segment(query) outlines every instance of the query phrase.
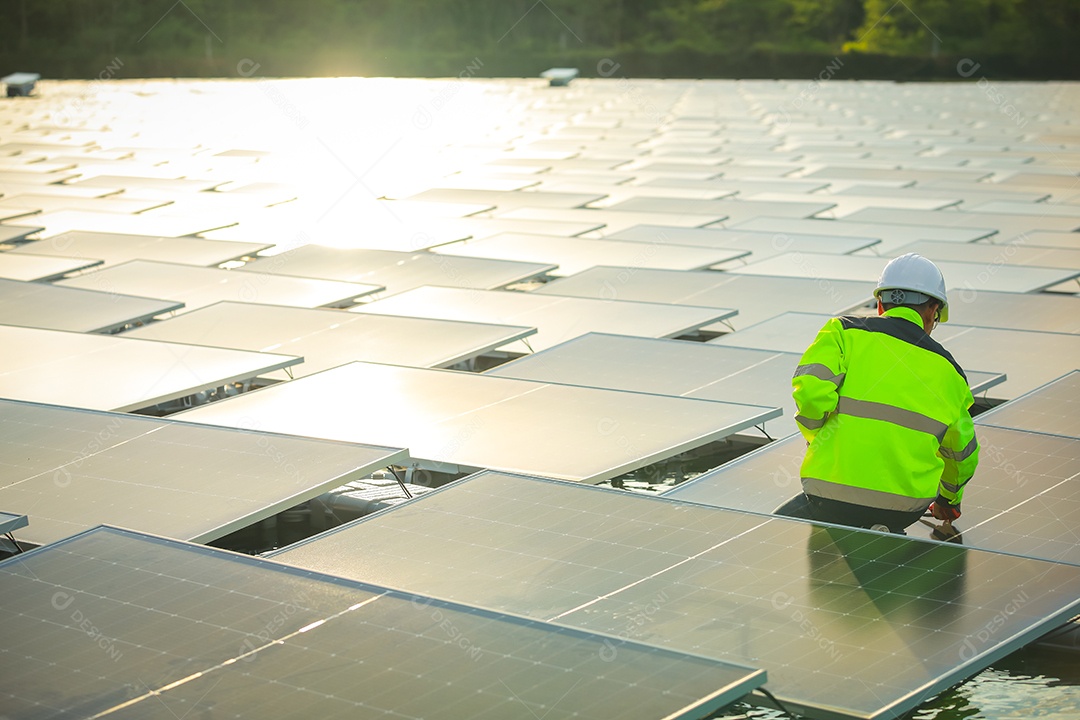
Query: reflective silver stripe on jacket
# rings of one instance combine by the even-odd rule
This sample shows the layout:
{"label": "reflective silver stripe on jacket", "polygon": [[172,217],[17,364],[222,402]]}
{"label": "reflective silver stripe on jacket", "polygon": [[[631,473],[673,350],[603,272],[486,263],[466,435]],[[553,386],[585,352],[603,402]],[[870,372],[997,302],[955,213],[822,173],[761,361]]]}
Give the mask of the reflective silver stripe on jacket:
{"label": "reflective silver stripe on jacket", "polygon": [[900,408],[887,404],[842,397],[838,401],[837,412],[857,417],[880,420],[901,426],[910,429],[930,434],[936,437],[939,443],[943,441],[948,426],[932,418],[916,412]]}
{"label": "reflective silver stripe on jacket", "polygon": [[844,373],[838,374],[834,374],[832,370],[825,365],[820,363],[812,363],[798,366],[795,371],[793,377],[798,377],[804,375],[809,375],[827,382],[832,383],[838,387],[841,385],[845,377]]}
{"label": "reflective silver stripe on jacket", "polygon": [[945,481],[940,481],[941,487],[950,492],[955,494],[958,493],[962,486],[962,485],[950,483]]}
{"label": "reflective silver stripe on jacket", "polygon": [[795,416],[795,420],[807,429],[812,430],[820,429],[825,423],[827,419],[827,416],[820,419],[814,419],[808,418],[800,414]]}
{"label": "reflective silver stripe on jacket", "polygon": [[964,460],[973,454],[978,447],[977,437],[973,437],[965,447],[959,451],[955,451],[943,446],[938,449],[942,457],[959,462]]}
{"label": "reflective silver stripe on jacket", "polygon": [[912,498],[888,492],[845,485],[814,478],[803,477],[802,481],[803,489],[806,494],[868,507],[905,512],[923,512],[935,498]]}

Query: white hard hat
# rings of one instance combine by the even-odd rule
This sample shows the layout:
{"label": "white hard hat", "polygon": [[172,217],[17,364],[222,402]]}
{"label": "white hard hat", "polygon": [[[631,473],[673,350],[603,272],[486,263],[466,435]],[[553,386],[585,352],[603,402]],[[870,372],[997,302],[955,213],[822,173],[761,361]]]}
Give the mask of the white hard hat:
{"label": "white hard hat", "polygon": [[[874,293],[875,297],[894,304],[920,304],[930,299],[936,299],[941,303],[940,322],[946,322],[948,318],[948,303],[943,275],[937,266],[930,260],[915,253],[908,253],[890,261],[883,270]],[[886,291],[894,291],[890,295],[882,296]]]}

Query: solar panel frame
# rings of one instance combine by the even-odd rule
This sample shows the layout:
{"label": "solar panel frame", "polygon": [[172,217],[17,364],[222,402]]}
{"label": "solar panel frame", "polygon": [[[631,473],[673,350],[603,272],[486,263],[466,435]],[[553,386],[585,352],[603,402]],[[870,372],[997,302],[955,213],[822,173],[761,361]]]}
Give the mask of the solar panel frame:
{"label": "solar panel frame", "polygon": [[209,542],[303,502],[322,493],[389,465],[407,462],[407,450],[286,436],[261,430],[258,418],[248,418],[244,428],[215,428],[180,421],[0,399],[0,422],[5,428],[0,449],[5,470],[0,502],[5,508],[30,515],[33,521],[21,539],[37,544],[51,543],[100,523],[112,523],[201,543]]}
{"label": "solar panel frame", "polygon": [[[1011,608],[1010,625],[1023,613],[1026,627],[969,641],[991,613],[996,616],[1017,588],[1047,587],[1052,574],[1078,583],[1076,567],[907,538],[722,509],[625,492],[574,486],[554,480],[483,472],[430,493],[408,505],[364,518],[274,553],[271,558],[317,571],[349,576],[361,571],[368,580],[572,626],[610,632],[617,626],[656,645],[719,658],[754,656],[768,670],[773,691],[790,707],[818,718],[894,718],[1065,620],[1080,607],[1080,595],[1059,584],[1053,608],[1032,608],[1030,594]],[[748,634],[757,623],[765,640],[787,625],[794,644],[781,651]],[[996,597],[976,600],[965,597],[977,584]],[[852,638],[857,622],[871,629],[872,638]],[[814,676],[796,682],[791,674],[796,664]],[[847,665],[856,675],[827,669],[833,661]],[[627,623],[652,610],[641,629]],[[785,562],[785,555],[806,556],[809,572],[801,559]],[[892,583],[906,585],[903,594],[893,595]],[[469,539],[478,532],[486,536],[482,546]],[[425,513],[426,522],[408,522],[418,513]],[[916,575],[926,581],[912,587]]]}
{"label": "solar panel frame", "polygon": [[[618,708],[621,717],[701,718],[765,683],[765,672],[632,642],[618,645],[620,678],[609,676],[611,637],[293,568],[276,563],[110,527],[99,527],[0,565],[8,600],[1,611],[22,618],[9,650],[26,656],[28,667],[48,662],[63,682],[48,686],[40,676],[5,676],[4,690],[19,717],[29,709],[140,718],[177,707],[242,713],[304,710],[322,717],[356,716],[357,710],[389,712],[411,718],[505,717],[524,708],[555,718],[605,718],[604,706]],[[90,677],[74,663],[111,658]],[[341,677],[342,663],[373,666],[359,675]],[[50,643],[27,635],[44,626]],[[94,624],[88,640],[85,621]]]}
{"label": "solar panel frame", "polygon": [[26,515],[21,515],[0,511],[0,533],[8,534],[28,525],[28,519]]}

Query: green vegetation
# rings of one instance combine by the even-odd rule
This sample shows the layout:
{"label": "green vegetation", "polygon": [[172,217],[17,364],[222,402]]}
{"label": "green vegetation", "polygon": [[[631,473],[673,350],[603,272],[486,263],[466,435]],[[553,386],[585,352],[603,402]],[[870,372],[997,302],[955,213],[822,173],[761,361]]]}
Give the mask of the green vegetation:
{"label": "green vegetation", "polygon": [[1072,78],[1080,76],[1080,0],[308,0],[6,0],[0,7],[0,70],[31,69],[52,77],[98,77],[115,58],[124,63],[118,76],[238,76],[237,64],[247,58],[260,75],[442,75],[533,76],[550,65],[574,65],[593,77],[605,57],[619,64],[618,76],[719,77],[813,77],[834,58],[843,57],[844,76],[907,79],[957,79],[956,62],[969,57],[995,77]]}

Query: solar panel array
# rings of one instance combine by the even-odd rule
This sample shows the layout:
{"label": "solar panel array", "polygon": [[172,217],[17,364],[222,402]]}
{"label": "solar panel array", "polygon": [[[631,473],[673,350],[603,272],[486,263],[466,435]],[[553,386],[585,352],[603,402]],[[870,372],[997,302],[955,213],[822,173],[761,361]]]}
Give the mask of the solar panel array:
{"label": "solar panel array", "polygon": [[[1064,540],[1074,516],[1075,388],[1067,377],[1040,394],[1036,389],[1076,370],[1080,210],[1075,174],[1064,169],[1080,163],[1079,100],[1072,85],[1002,84],[1015,104],[1041,109],[1028,128],[999,112],[979,84],[814,83],[772,82],[580,80],[560,89],[537,81],[252,80],[41,84],[36,100],[0,103],[0,320],[10,337],[128,332],[109,346],[167,351],[109,359],[103,376],[85,354],[14,367],[25,350],[4,355],[0,369],[22,391],[70,406],[138,384],[136,404],[240,377],[220,368],[202,378],[205,358],[250,358],[242,379],[273,386],[196,408],[188,418],[268,430],[396,447],[371,461],[458,472],[486,467],[597,483],[662,459],[708,453],[714,441],[766,431],[781,440],[713,470],[749,482],[770,453],[798,455],[786,375],[827,315],[868,312],[877,274],[888,258],[912,248],[940,260],[950,287],[953,320],[934,333],[969,371],[973,391],[1004,404],[980,421],[984,473],[1002,481],[972,486],[965,509],[967,544],[1056,560],[1072,558]],[[875,718],[913,707],[934,688],[980,670],[1007,648],[996,640],[967,658],[918,644],[917,663],[904,645],[887,662],[908,668],[863,687],[839,711],[823,698],[858,674],[882,667],[853,650],[833,673],[818,638],[789,629],[791,644],[764,664],[781,678],[817,714]],[[837,644],[866,603],[829,616],[837,608],[788,555],[822,533],[799,523],[757,519],[781,537],[755,539],[739,557],[779,558],[792,604],[763,606],[770,624],[808,617]],[[992,572],[972,575],[982,607],[919,590],[936,612],[888,629],[890,640],[954,633],[1008,599]],[[230,674],[217,691],[208,677],[177,689],[185,712],[206,692],[229,713],[277,700],[289,669],[266,661],[267,674]],[[41,487],[28,514],[55,538],[92,525],[117,481],[98,475],[79,485],[88,514],[55,526],[47,518],[68,506]],[[753,619],[762,608],[730,597],[733,586],[756,587],[764,570],[747,561],[733,580],[705,568],[684,587]],[[190,448],[237,431],[204,428],[205,436],[126,460],[135,469],[159,457],[186,468],[201,457]],[[881,567],[833,536],[808,556],[834,569],[843,554],[875,579]],[[598,705],[612,694],[586,662],[570,674]],[[749,642],[730,628],[754,624],[738,614],[710,629],[730,653]],[[157,533],[149,503],[129,507],[127,515],[98,518]],[[463,714],[506,716],[505,697],[465,672],[488,703]],[[583,489],[548,513],[567,534],[575,531]],[[45,424],[30,428],[43,458],[70,452]],[[188,475],[246,483],[243,469],[217,452],[220,467]],[[623,629],[596,612],[620,601],[600,597],[579,616],[617,636]],[[446,522],[435,558],[470,535],[469,523]],[[747,486],[743,498],[767,513],[778,488]],[[431,716],[411,692],[379,709]],[[684,615],[657,608],[674,637],[693,637]],[[1046,605],[1031,602],[1022,636],[1053,615]],[[227,504],[215,527],[236,527],[253,514]],[[606,558],[594,545],[573,550],[594,574]],[[325,693],[296,695],[327,709],[356,712]],[[625,568],[627,584],[654,587],[642,564]],[[540,601],[579,589],[570,570]],[[696,686],[670,708],[706,708]],[[431,369],[453,366],[481,370],[521,355],[485,376]],[[263,509],[288,507],[277,483]],[[870,603],[888,610],[896,596],[874,590]],[[19,457],[18,432],[0,444],[10,458]],[[281,369],[280,356],[304,357],[290,374]],[[850,586],[855,566],[825,584]],[[175,118],[205,116],[215,124],[177,124]],[[206,529],[163,533],[205,540]],[[260,654],[262,660],[289,654],[278,646]],[[140,715],[146,700],[114,713]],[[537,716],[561,708],[528,704]],[[690,507],[651,499],[650,508]],[[136,409],[125,399],[99,406]]]}
{"label": "solar panel array", "polygon": [[613,711],[626,718],[701,718],[765,682],[765,672],[637,643],[615,643],[608,637],[349,580],[297,570],[265,561],[117,529],[99,528],[0,564],[5,601],[0,609],[5,628],[0,696],[9,717],[103,716],[129,719],[165,715],[313,715],[322,718],[364,717],[383,714],[404,718],[501,718],[532,714],[553,718],[608,718]]}
{"label": "solar panel array", "polygon": [[[987,661],[1066,621],[1080,606],[1080,567],[868,532],[836,528],[552,481],[488,472],[472,476],[391,511],[363,519],[285,549],[273,558],[293,565],[510,612],[737,663],[753,661],[768,669],[771,689],[781,699],[816,716],[865,718],[898,717]],[[1000,629],[984,640],[978,631],[1005,614]]]}

